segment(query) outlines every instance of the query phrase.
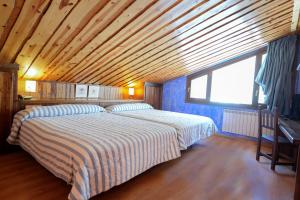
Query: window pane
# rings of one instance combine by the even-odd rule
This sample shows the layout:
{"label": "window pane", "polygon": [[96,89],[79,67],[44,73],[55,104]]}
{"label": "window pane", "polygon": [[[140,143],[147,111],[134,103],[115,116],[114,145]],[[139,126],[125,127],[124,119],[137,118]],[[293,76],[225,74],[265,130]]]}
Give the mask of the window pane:
{"label": "window pane", "polygon": [[190,98],[197,98],[206,99],[207,80],[207,75],[205,75],[191,80],[191,87],[190,94]]}
{"label": "window pane", "polygon": [[253,89],[255,69],[256,56],[249,58],[227,66],[217,70],[213,71],[212,76],[211,100],[213,102],[227,103],[242,104],[252,104]]}

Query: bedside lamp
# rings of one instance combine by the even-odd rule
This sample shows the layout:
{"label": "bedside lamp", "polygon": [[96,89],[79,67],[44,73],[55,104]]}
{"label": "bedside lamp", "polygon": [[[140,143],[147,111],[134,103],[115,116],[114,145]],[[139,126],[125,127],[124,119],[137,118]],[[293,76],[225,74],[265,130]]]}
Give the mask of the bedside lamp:
{"label": "bedside lamp", "polygon": [[128,88],[128,93],[131,99],[132,97],[133,99],[134,93],[134,88]]}

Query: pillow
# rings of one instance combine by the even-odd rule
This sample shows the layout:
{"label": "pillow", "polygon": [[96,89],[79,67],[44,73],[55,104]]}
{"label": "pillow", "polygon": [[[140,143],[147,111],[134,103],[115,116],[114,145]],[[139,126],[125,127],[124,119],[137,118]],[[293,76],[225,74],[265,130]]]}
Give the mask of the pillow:
{"label": "pillow", "polygon": [[7,140],[10,144],[14,144],[17,143],[17,137],[20,129],[23,122],[29,119],[39,117],[51,117],[67,115],[84,114],[100,112],[105,112],[106,110],[102,107],[96,105],[82,104],[62,104],[64,105],[46,106],[37,106],[29,108],[22,110],[15,114],[13,121],[12,127],[11,128],[11,132]]}
{"label": "pillow", "polygon": [[109,112],[117,112],[126,111],[141,110],[152,109],[154,108],[150,105],[146,103],[133,103],[129,104],[123,104],[113,105],[105,108]]}

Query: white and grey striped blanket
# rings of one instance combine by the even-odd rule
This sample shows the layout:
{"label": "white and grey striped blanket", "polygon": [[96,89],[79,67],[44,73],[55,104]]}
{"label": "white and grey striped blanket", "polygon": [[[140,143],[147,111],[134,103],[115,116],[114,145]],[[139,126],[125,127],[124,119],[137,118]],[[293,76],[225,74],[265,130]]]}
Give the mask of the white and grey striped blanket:
{"label": "white and grey striped blanket", "polygon": [[144,109],[142,110],[120,111],[112,112],[113,114],[130,117],[132,118],[141,119],[158,123],[168,125],[176,129],[178,136],[178,140],[181,150],[184,150],[196,142],[200,140],[208,137],[215,133],[217,130],[216,126],[212,119],[207,117],[189,114],[180,113],[167,111],[163,111],[154,109]]}
{"label": "white and grey striped blanket", "polygon": [[133,177],[158,164],[176,158],[180,156],[180,152],[175,129],[165,125],[114,115],[104,112],[100,112],[101,109],[91,108],[91,113],[87,113],[85,108],[79,112],[70,112],[74,115],[63,115],[62,113],[70,113],[56,107],[59,111],[57,116],[48,113],[52,112],[39,109],[35,110],[26,110],[16,114],[11,134],[7,141],[14,144],[19,144],[37,160],[41,164],[56,176],[64,180],[73,185],[68,199],[88,199],[93,196],[125,182]]}

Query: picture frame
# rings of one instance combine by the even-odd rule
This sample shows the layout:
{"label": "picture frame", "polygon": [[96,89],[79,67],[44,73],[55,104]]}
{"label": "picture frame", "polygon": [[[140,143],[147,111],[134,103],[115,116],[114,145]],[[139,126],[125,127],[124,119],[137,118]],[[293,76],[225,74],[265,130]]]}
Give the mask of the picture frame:
{"label": "picture frame", "polygon": [[76,84],[76,88],[75,95],[76,98],[86,98],[88,93],[88,85],[80,84]]}
{"label": "picture frame", "polygon": [[95,85],[90,85],[89,87],[88,94],[88,98],[98,98],[99,96],[99,91],[100,87]]}

